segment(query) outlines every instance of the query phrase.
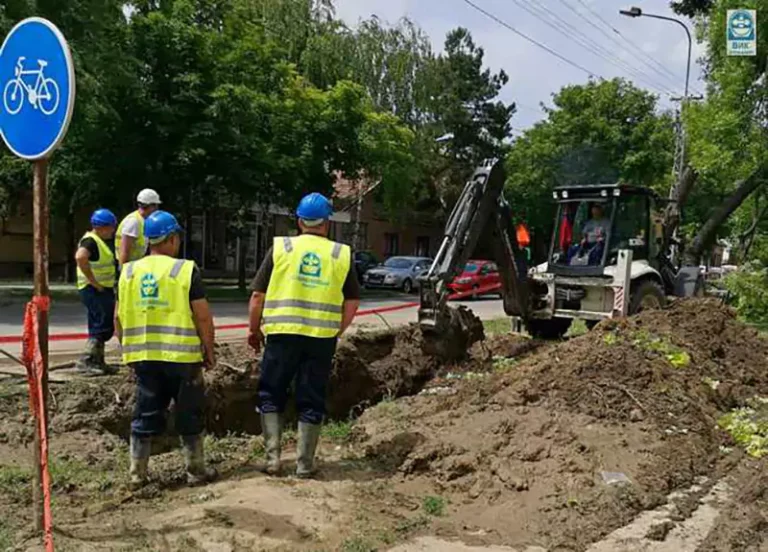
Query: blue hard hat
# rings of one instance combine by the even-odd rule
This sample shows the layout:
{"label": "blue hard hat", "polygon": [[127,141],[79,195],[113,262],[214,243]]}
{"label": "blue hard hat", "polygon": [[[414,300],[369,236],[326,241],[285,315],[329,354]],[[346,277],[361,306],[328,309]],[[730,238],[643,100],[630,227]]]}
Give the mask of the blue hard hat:
{"label": "blue hard hat", "polygon": [[164,238],[173,233],[181,232],[182,228],[175,217],[166,211],[158,210],[149,215],[145,221],[144,230],[145,237],[151,240],[155,239]]}
{"label": "blue hard hat", "polygon": [[113,212],[107,209],[101,208],[93,212],[90,221],[92,227],[102,227],[117,226],[117,221],[116,217]]}
{"label": "blue hard hat", "polygon": [[333,211],[332,202],[320,193],[311,193],[302,198],[296,211],[296,215],[302,219],[310,220],[329,219]]}

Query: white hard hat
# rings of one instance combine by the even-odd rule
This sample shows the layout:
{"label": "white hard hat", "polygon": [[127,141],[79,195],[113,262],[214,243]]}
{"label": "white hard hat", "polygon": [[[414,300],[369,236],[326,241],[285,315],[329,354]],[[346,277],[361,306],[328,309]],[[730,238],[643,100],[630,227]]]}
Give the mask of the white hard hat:
{"label": "white hard hat", "polygon": [[158,205],[162,203],[160,197],[156,191],[151,189],[144,189],[140,191],[137,197],[137,202],[144,205]]}

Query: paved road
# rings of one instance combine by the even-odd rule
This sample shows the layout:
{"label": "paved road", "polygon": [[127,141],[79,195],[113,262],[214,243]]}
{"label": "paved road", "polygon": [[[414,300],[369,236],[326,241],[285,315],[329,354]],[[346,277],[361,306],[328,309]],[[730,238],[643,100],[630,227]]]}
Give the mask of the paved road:
{"label": "paved road", "polygon": [[[53,302],[51,309],[50,334],[54,336],[58,334],[74,334],[87,332],[84,309],[80,304],[72,302]],[[354,327],[358,329],[371,329],[408,324],[416,321],[416,308],[405,309],[378,313],[363,314],[355,319]],[[247,323],[247,304],[238,303],[213,303],[212,308],[217,326]],[[14,303],[0,307],[0,337],[20,335],[24,307],[22,303]],[[496,299],[482,299],[459,304],[464,304],[471,308],[483,319],[492,319],[504,316],[501,301]],[[361,306],[361,312],[402,306],[417,300],[417,296],[398,296],[390,298],[364,299]],[[52,356],[69,356],[83,349],[84,340],[51,341],[50,348]],[[217,338],[221,341],[244,339],[245,329],[217,331]],[[0,344],[1,348],[17,356],[20,352],[20,344]],[[113,340],[108,346],[109,350],[114,351],[117,343]],[[0,365],[5,363],[0,356]]]}

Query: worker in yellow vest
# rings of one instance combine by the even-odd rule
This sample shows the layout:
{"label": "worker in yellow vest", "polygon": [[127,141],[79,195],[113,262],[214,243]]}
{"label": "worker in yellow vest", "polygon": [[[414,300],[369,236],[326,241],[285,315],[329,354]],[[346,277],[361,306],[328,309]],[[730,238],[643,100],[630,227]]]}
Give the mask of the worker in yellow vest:
{"label": "worker in yellow vest", "polygon": [[116,248],[119,266],[120,268],[129,262],[139,260],[147,254],[147,244],[144,232],[145,219],[154,212],[158,210],[161,203],[160,197],[157,192],[151,189],[145,189],[140,191],[137,197],[138,208],[123,219],[117,228],[116,241]]}
{"label": "worker in yellow vest", "polygon": [[280,445],[284,414],[291,382],[296,379],[296,400],[299,419],[298,426],[297,477],[310,477],[314,472],[314,457],[325,412],[326,391],[338,339],[352,322],[360,302],[360,291],[350,247],[328,239],[332,203],[321,194],[312,193],[302,199],[296,212],[301,233],[299,237],[276,237],[251,286],[252,292],[249,308],[249,344],[256,352],[260,351],[265,335],[266,339],[258,389],[259,408],[267,458],[265,472],[276,476],[280,471]]}
{"label": "worker in yellow vest", "polygon": [[77,285],[82,302],[87,309],[88,337],[83,357],[77,362],[78,371],[87,376],[92,376],[116,373],[116,368],[105,364],[105,345],[114,335],[114,318],[115,298],[114,289],[116,282],[116,263],[114,251],[114,237],[117,220],[114,214],[108,209],[97,209],[90,218],[91,229],[82,236],[74,257],[77,267]]}
{"label": "worker in yellow vest", "polygon": [[214,367],[214,326],[200,272],[193,261],[174,258],[179,254],[182,230],[174,216],[164,211],[156,211],[146,219],[145,236],[149,242],[150,254],[142,259],[125,264],[119,279],[116,329],[121,342],[124,363],[134,370],[136,378],[136,400],[131,427],[131,443],[130,486],[137,489],[146,483],[152,438],[165,432],[165,414],[172,401],[175,407],[175,428],[181,436],[185,454],[187,482],[192,485],[208,481],[216,474],[205,466],[203,444],[204,418],[204,385],[202,369]]}

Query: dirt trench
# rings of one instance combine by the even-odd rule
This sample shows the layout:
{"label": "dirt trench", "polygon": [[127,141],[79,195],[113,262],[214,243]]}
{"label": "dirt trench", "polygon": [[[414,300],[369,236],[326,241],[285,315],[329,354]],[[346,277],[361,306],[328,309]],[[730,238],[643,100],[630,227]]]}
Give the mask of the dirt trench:
{"label": "dirt trench", "polygon": [[[443,369],[461,363],[468,357],[473,344],[483,339],[482,324],[474,315],[463,309],[454,319],[457,327],[444,337],[434,336],[425,337],[417,326],[354,334],[341,340],[337,348],[328,389],[327,415],[330,420],[345,420],[358,417],[364,410],[385,398],[395,398],[416,394]],[[244,344],[223,344],[217,346],[218,365],[206,375],[206,431],[217,436],[231,433],[258,435],[261,431],[257,407],[259,363],[253,351]],[[52,429],[56,432],[70,432],[85,428],[103,430],[127,440],[130,433],[130,421],[134,405],[135,381],[130,371],[122,371],[120,375],[89,381],[72,381],[53,410]],[[167,415],[168,437],[166,441],[175,443],[173,407]],[[296,419],[293,401],[289,401],[287,419],[289,423]]]}

